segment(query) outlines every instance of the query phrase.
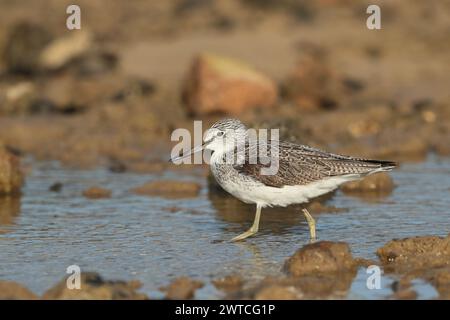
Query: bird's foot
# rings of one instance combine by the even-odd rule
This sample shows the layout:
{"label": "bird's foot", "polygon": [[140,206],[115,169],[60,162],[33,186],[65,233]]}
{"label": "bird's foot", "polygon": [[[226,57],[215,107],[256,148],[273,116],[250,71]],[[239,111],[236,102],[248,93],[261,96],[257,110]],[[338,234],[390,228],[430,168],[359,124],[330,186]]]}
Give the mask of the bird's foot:
{"label": "bird's foot", "polygon": [[243,240],[257,233],[257,231],[250,229],[249,230],[231,239],[232,242]]}

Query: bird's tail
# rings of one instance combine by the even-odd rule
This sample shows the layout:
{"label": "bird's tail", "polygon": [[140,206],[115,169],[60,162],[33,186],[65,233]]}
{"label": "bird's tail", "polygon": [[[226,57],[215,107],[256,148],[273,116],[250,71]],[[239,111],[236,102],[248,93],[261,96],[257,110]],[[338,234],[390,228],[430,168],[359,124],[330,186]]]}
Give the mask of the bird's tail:
{"label": "bird's tail", "polygon": [[373,170],[369,174],[386,171],[390,171],[398,166],[397,162],[382,160],[364,160],[362,161],[368,164],[373,165]]}

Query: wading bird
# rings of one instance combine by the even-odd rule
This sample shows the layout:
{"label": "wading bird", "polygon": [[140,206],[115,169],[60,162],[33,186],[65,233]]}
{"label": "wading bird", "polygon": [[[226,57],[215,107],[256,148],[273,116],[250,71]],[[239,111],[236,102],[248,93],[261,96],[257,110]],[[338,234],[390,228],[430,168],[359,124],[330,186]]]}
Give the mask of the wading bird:
{"label": "wading bird", "polygon": [[[267,169],[271,165],[259,160],[260,152],[253,152],[258,147],[258,143],[249,143],[249,130],[241,121],[234,119],[224,119],[217,122],[205,133],[202,145],[195,147],[186,154],[171,159],[172,162],[176,162],[195,153],[206,149],[211,151],[210,165],[212,173],[219,185],[229,193],[243,202],[256,205],[256,212],[253,224],[249,230],[233,238],[232,241],[242,240],[257,233],[260,221],[261,209],[265,207],[279,206],[284,207],[293,204],[307,203],[310,199],[324,194],[334,190],[340,185],[346,182],[360,179],[371,174],[383,171],[389,171],[397,166],[393,161],[372,160],[352,157],[330,153],[314,148],[298,144],[268,140],[264,147],[271,151],[269,157],[277,160],[277,171],[272,174],[263,174],[263,169]],[[309,225],[311,241],[316,239],[315,221],[306,209],[301,209]],[[251,154],[256,155],[255,161],[251,161]],[[242,154],[236,151],[243,150]]]}

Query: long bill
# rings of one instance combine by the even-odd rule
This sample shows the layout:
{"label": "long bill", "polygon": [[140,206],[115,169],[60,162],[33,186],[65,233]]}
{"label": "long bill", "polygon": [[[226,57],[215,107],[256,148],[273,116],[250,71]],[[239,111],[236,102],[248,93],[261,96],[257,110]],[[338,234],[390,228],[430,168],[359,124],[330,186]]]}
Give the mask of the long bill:
{"label": "long bill", "polygon": [[188,152],[187,153],[180,156],[174,157],[175,158],[170,158],[169,161],[170,162],[174,163],[186,158],[198,152],[203,151],[210,141],[205,141],[204,143],[193,148]]}

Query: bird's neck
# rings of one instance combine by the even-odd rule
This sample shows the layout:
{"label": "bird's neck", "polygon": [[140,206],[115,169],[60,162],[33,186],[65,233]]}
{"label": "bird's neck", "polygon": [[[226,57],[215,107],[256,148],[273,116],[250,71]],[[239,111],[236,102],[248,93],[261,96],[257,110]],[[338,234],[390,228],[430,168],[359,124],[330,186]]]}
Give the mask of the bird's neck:
{"label": "bird's neck", "polygon": [[238,163],[238,162],[242,162],[245,158],[245,149],[243,144],[241,149],[240,147],[234,146],[214,151],[210,159],[210,163],[214,165],[215,164],[225,164],[234,165]]}

